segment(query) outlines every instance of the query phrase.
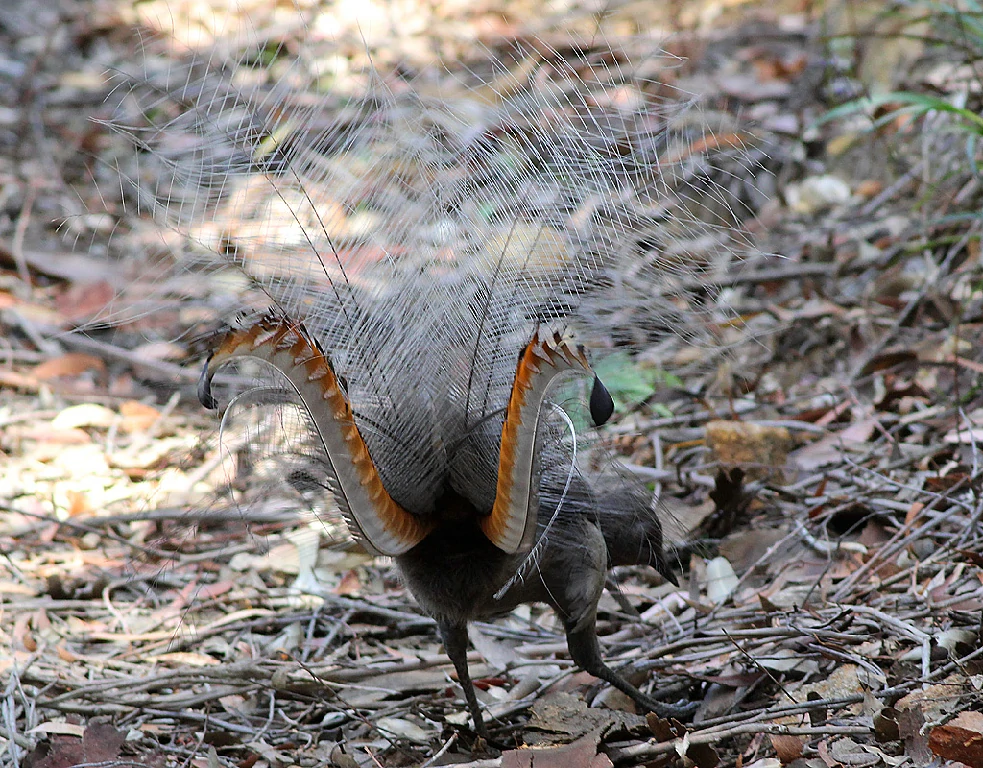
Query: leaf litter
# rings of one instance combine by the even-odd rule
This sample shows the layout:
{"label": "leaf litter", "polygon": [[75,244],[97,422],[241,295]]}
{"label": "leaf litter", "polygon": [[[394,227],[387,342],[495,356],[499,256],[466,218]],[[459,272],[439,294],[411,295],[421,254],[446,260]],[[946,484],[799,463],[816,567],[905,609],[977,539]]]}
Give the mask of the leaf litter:
{"label": "leaf litter", "polygon": [[[681,521],[682,588],[658,585],[640,569],[614,573],[620,589],[603,599],[598,624],[607,659],[630,664],[639,681],[703,700],[691,726],[631,716],[632,704],[571,667],[554,615],[527,605],[502,622],[478,627],[469,660],[484,703],[495,716],[499,749],[474,756],[455,679],[433,628],[384,565],[349,547],[323,546],[344,536],[297,515],[317,494],[302,484],[280,498],[242,479],[282,471],[282,463],[254,468],[228,435],[223,446],[208,438],[215,426],[190,395],[206,329],[236,285],[177,278],[162,299],[152,266],[168,259],[169,239],[106,193],[123,146],[90,117],[106,117],[107,70],[133,58],[153,4],[115,5],[95,0],[4,16],[0,66],[16,78],[2,93],[1,286],[6,364],[0,375],[1,500],[0,623],[4,764],[60,767],[88,763],[155,765],[364,764],[670,764],[684,754],[697,765],[921,765],[935,759],[979,765],[983,597],[978,456],[980,407],[979,180],[964,168],[966,145],[932,117],[865,132],[848,122],[817,123],[841,92],[859,86],[817,35],[823,19],[795,8],[762,8],[700,28],[684,10],[671,43],[687,61],[679,69],[721,146],[743,150],[716,158],[736,196],[748,200],[751,250],[720,298],[742,323],[718,331],[730,354],[698,361],[682,342],[655,350],[651,356],[673,379],[624,368],[615,379],[637,405],[604,437],[641,477],[654,484]],[[466,58],[474,52],[453,32],[464,18],[507,34],[540,29],[519,3],[510,22],[491,10],[433,6],[430,24],[406,23],[407,50]],[[114,305],[120,285],[155,302],[121,329],[73,331]],[[201,44],[213,31],[191,5],[169,2],[166,7]],[[923,77],[937,51],[918,50],[908,78]],[[272,17],[250,7],[251,22],[277,39]],[[566,24],[586,23],[592,14],[570,11]],[[349,57],[365,51],[353,28]]]}

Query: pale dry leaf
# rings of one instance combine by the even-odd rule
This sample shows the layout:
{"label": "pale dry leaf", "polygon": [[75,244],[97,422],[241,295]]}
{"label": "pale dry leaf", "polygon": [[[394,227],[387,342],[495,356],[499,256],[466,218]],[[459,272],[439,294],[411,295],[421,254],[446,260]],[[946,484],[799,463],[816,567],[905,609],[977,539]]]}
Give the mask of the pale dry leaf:
{"label": "pale dry leaf", "polygon": [[405,718],[389,717],[384,717],[375,720],[375,726],[385,733],[389,735],[408,740],[418,744],[427,744],[430,740],[433,734],[425,730],[415,723]]}
{"label": "pale dry leaf", "polygon": [[95,403],[83,403],[63,409],[50,423],[53,429],[90,428],[94,427],[101,428],[108,428],[119,420],[119,416],[109,408]]}
{"label": "pale dry leaf", "polygon": [[710,602],[716,605],[722,604],[733,592],[739,584],[739,580],[728,560],[723,557],[717,557],[709,561],[706,568],[707,590],[707,597]]}

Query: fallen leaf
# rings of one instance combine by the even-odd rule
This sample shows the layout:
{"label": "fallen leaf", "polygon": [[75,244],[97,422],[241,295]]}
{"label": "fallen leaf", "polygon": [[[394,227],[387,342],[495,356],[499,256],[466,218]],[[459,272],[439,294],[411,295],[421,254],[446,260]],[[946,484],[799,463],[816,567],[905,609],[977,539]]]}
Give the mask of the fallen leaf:
{"label": "fallen leaf", "polygon": [[118,293],[109,282],[102,280],[96,282],[78,283],[73,285],[55,298],[55,305],[64,319],[74,324],[81,323],[95,318],[106,310],[116,297]]}
{"label": "fallen leaf", "polygon": [[118,756],[120,748],[124,742],[126,737],[124,732],[119,731],[107,723],[91,723],[86,729],[82,739],[83,763],[107,763],[113,760]]}
{"label": "fallen leaf", "polygon": [[930,731],[928,741],[929,749],[936,755],[945,759],[958,761],[970,766],[983,766],[983,713],[968,710],[960,713],[952,720],[945,724],[934,728]]}
{"label": "fallen leaf", "polygon": [[798,183],[790,184],[786,187],[785,196],[789,208],[799,214],[811,214],[835,206],[847,203],[851,196],[849,185],[843,180],[831,175],[821,175],[807,178]]}
{"label": "fallen leaf", "polygon": [[870,199],[881,193],[884,189],[884,185],[882,181],[874,179],[867,179],[862,181],[857,185],[856,190],[857,195],[866,199]]}
{"label": "fallen leaf", "polygon": [[103,374],[106,370],[106,365],[104,361],[94,356],[82,353],[68,353],[58,357],[52,358],[36,366],[33,371],[34,376],[39,380],[44,381],[63,376],[77,376],[90,370]]}
{"label": "fallen leaf", "polygon": [[81,738],[85,731],[85,726],[77,723],[57,722],[48,721],[28,730],[28,733],[72,735]]}
{"label": "fallen leaf", "polygon": [[415,743],[421,744],[425,744],[429,742],[431,734],[406,718],[386,717],[376,719],[375,724],[380,730],[389,735],[408,740]]}
{"label": "fallen leaf", "polygon": [[69,768],[81,764],[111,763],[118,757],[120,748],[125,740],[125,734],[108,724],[94,723],[87,726],[79,734],[80,725],[67,723],[51,723],[44,726],[44,732],[56,734],[50,741],[42,741],[31,754],[27,756],[24,763],[27,768]]}
{"label": "fallen leaf", "polygon": [[72,490],[68,489],[65,493],[68,504],[66,508],[67,515],[71,518],[92,513],[94,508],[89,500],[88,494],[82,491]]}
{"label": "fallen leaf", "polygon": [[22,614],[15,621],[12,633],[15,643],[29,652],[34,653],[37,649],[37,644],[30,627],[30,615],[26,614]]}
{"label": "fallen leaf", "polygon": [[707,588],[707,598],[715,605],[720,605],[731,595],[738,585],[739,581],[729,561],[723,557],[716,557],[709,561],[706,568]]}
{"label": "fallen leaf", "polygon": [[82,428],[108,428],[116,422],[118,417],[112,410],[96,403],[83,403],[78,405],[71,406],[64,409],[51,421],[51,427],[57,430],[62,430]]}
{"label": "fallen leaf", "polygon": [[769,736],[771,743],[781,763],[785,765],[802,756],[803,752],[804,741],[802,737],[790,735],[774,734]]}
{"label": "fallen leaf", "polygon": [[160,412],[157,408],[135,400],[131,400],[121,403],[119,410],[123,418],[120,425],[125,432],[140,432],[145,431],[155,424],[160,417]]}
{"label": "fallen leaf", "polygon": [[900,702],[897,706],[899,730],[901,737],[904,741],[906,754],[918,765],[926,765],[931,759],[931,753],[926,736],[921,732],[925,721],[923,712],[920,708],[912,707],[901,708]]}
{"label": "fallen leaf", "polygon": [[866,750],[864,746],[849,738],[843,738],[833,741],[830,745],[830,756],[835,760],[846,766],[853,768],[863,768],[876,766],[881,762],[879,755],[872,754]]}
{"label": "fallen leaf", "polygon": [[574,766],[589,768],[610,768],[614,765],[607,756],[597,752],[599,740],[595,735],[588,735],[566,745],[553,747],[513,750],[509,750],[502,754],[501,768],[570,768]]}

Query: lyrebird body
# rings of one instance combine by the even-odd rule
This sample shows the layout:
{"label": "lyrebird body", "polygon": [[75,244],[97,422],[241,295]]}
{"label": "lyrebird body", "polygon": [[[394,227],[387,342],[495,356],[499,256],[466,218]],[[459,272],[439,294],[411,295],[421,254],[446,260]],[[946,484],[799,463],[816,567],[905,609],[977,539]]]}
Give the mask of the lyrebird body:
{"label": "lyrebird body", "polygon": [[[615,685],[647,710],[678,716],[687,710],[654,701],[609,668],[602,660],[595,628],[597,606],[610,568],[619,565],[650,565],[672,582],[673,578],[663,548],[661,520],[643,491],[608,467],[607,487],[590,487],[588,478],[572,472],[563,478],[565,466],[553,466],[541,486],[543,493],[538,505],[534,552],[507,553],[493,544],[484,531],[482,512],[450,489],[440,500],[440,521],[418,545],[395,559],[401,573],[420,605],[437,620],[449,655],[457,671],[478,731],[484,731],[466,659],[468,621],[501,616],[522,603],[541,602],[551,605],[562,621],[572,659],[588,672]],[[593,399],[598,400],[599,383],[595,380]]]}
{"label": "lyrebird body", "polygon": [[506,613],[521,602],[544,601],[558,611],[574,661],[662,715],[681,711],[646,696],[603,663],[595,630],[596,609],[611,566],[649,564],[670,580],[659,517],[645,489],[578,451],[583,424],[567,413],[578,392],[562,388],[571,381],[593,382],[583,410],[595,424],[608,420],[614,406],[583,348],[555,328],[571,323],[587,336],[628,339],[655,338],[669,325],[688,335],[695,328],[678,326],[685,301],[671,300],[678,271],[692,279],[694,268],[666,245],[681,230],[714,234],[688,213],[693,195],[672,192],[685,176],[676,170],[664,85],[640,78],[624,53],[591,40],[559,53],[544,45],[515,48],[491,78],[458,82],[442,100],[422,96],[371,71],[366,99],[335,112],[297,96],[297,72],[266,89],[236,90],[225,75],[236,66],[165,74],[162,83],[137,81],[130,91],[142,105],[139,117],[114,121],[142,150],[135,184],[141,202],[195,243],[194,256],[213,267],[235,267],[266,295],[273,311],[237,324],[217,347],[201,378],[200,399],[212,408],[212,377],[226,363],[255,357],[278,372],[256,401],[295,406],[308,439],[296,443],[366,549],[393,557],[415,599],[437,620],[478,730],[486,732],[466,662],[467,622]]}
{"label": "lyrebird body", "polygon": [[[457,488],[451,472],[444,476],[429,508],[413,512],[390,494],[367,448],[346,391],[331,362],[302,327],[272,315],[248,327],[229,332],[203,371],[199,395],[206,407],[216,407],[210,388],[215,372],[232,359],[248,356],[269,363],[290,383],[323,446],[325,476],[353,531],[368,549],[393,556],[409,588],[423,609],[436,619],[448,653],[458,673],[478,732],[487,733],[467,666],[467,622],[504,614],[522,602],[550,603],[563,621],[572,658],[588,671],[618,687],[647,708],[665,714],[680,714],[680,709],[653,701],[603,663],[595,630],[595,613],[610,566],[645,563],[671,579],[664,557],[660,519],[643,495],[610,468],[594,482],[608,481],[608,487],[594,487],[575,465],[559,461],[560,453],[544,445],[543,405],[552,380],[575,369],[591,372],[583,351],[572,347],[559,335],[537,331],[520,356],[497,447],[497,490],[486,506],[467,496],[468,486]],[[602,384],[595,377],[590,401],[592,418],[599,423],[610,415],[614,406]],[[454,446],[446,445],[448,467],[457,459]],[[464,450],[466,432],[458,436],[457,450]]]}

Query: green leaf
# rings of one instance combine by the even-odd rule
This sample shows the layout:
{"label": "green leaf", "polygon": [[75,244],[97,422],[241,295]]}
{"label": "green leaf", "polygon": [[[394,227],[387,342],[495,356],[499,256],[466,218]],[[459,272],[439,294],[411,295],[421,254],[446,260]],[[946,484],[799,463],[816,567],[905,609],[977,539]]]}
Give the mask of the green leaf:
{"label": "green leaf", "polygon": [[932,110],[953,114],[963,123],[962,127],[975,133],[983,134],[983,117],[968,109],[955,106],[942,98],[935,96],[910,92],[894,92],[855,100],[830,110],[815,124],[820,125],[833,120],[859,113],[872,113],[876,108],[889,104],[899,104],[904,105],[892,111],[884,118],[880,118],[872,127],[876,127],[900,114],[924,114]]}
{"label": "green leaf", "polygon": [[668,407],[661,403],[657,403],[653,405],[653,410],[656,415],[662,418],[671,418],[675,415]]}
{"label": "green leaf", "polygon": [[631,355],[623,351],[617,351],[599,360],[593,367],[594,371],[607,388],[616,402],[623,408],[634,406],[652,396],[660,386],[675,386],[681,384],[678,378],[659,369],[638,363]]}

